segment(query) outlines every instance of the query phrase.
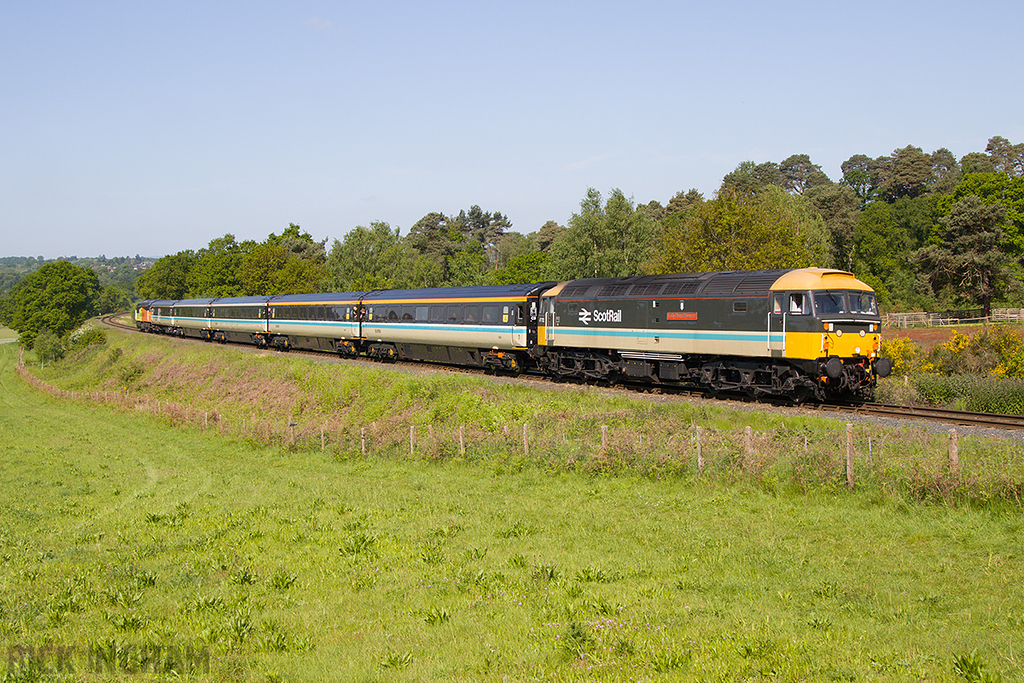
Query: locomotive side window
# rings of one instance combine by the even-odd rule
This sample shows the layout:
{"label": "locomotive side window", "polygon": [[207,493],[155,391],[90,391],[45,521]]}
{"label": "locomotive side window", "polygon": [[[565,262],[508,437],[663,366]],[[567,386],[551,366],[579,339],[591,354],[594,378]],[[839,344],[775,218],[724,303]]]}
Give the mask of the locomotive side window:
{"label": "locomotive side window", "polygon": [[747,312],[747,301],[733,301],[733,312],[739,313],[743,313]]}

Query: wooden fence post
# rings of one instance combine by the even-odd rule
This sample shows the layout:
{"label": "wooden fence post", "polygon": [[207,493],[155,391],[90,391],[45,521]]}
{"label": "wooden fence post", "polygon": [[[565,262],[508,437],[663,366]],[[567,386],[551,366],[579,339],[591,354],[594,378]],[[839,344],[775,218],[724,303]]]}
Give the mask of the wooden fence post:
{"label": "wooden fence post", "polygon": [[601,453],[604,454],[607,448],[607,439],[608,427],[603,425],[601,428]]}
{"label": "wooden fence post", "polygon": [[698,469],[698,474],[702,476],[704,468],[704,459],[702,453],[702,427],[698,425],[696,428],[696,433],[695,438]]}
{"label": "wooden fence post", "polygon": [[853,427],[852,423],[847,423],[846,426],[847,444],[846,453],[846,470],[848,487],[852,490],[854,486],[853,457]]}
{"label": "wooden fence post", "polygon": [[366,455],[366,444],[365,427],[361,427],[360,433],[361,441],[361,452],[363,457],[367,456]]}
{"label": "wooden fence post", "polygon": [[461,424],[459,427],[458,434],[460,452],[460,456],[464,457],[466,452],[464,434],[464,428]]}
{"label": "wooden fence post", "polygon": [[414,456],[415,450],[415,430],[414,425],[410,425],[409,431],[410,449],[410,456]]}
{"label": "wooden fence post", "polygon": [[323,428],[322,427],[320,431],[321,441],[321,451],[324,452],[325,450],[325,432]]}
{"label": "wooden fence post", "polygon": [[958,435],[956,428],[949,429],[948,454],[949,469],[952,474],[959,474],[960,469]]}
{"label": "wooden fence post", "polygon": [[523,435],[524,457],[529,459],[529,447],[528,430],[527,423],[524,422],[523,427]]}
{"label": "wooden fence post", "polygon": [[753,442],[752,427],[748,425],[745,429],[744,443],[745,463],[748,470],[753,466]]}

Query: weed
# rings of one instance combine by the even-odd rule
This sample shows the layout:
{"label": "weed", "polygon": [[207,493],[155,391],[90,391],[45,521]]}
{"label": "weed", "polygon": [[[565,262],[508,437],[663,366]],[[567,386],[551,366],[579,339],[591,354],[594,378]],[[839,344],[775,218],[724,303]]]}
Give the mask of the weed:
{"label": "weed", "polygon": [[296,575],[290,573],[286,570],[282,568],[277,571],[270,579],[270,586],[276,590],[283,591],[292,587],[295,583],[297,579]]}
{"label": "weed", "polygon": [[426,623],[430,625],[436,625],[448,622],[450,618],[450,613],[446,608],[440,607],[429,607],[423,614],[423,618]]}
{"label": "weed", "polygon": [[600,568],[594,567],[586,567],[576,572],[574,579],[578,582],[583,583],[593,582],[591,583],[607,583],[615,580],[612,574]]}
{"label": "weed", "polygon": [[992,674],[986,671],[984,662],[978,655],[977,650],[973,650],[971,653],[964,655],[957,655],[953,657],[953,671],[969,683],[1001,683],[1003,677],[999,674]]}
{"label": "weed", "polygon": [[497,538],[519,538],[535,534],[535,529],[522,521],[517,520],[509,526],[496,533]]}
{"label": "weed", "polygon": [[258,575],[248,567],[242,567],[229,573],[229,582],[233,584],[243,586],[256,584],[258,580]]}
{"label": "weed", "polygon": [[378,538],[377,534],[370,534],[360,531],[350,534],[342,543],[340,547],[341,554],[352,556],[372,557],[376,555]]}
{"label": "weed", "polygon": [[390,649],[380,657],[379,661],[380,667],[388,669],[403,669],[413,664],[414,658],[411,652],[398,652]]}
{"label": "weed", "polygon": [[563,652],[570,657],[574,658],[578,658],[582,656],[591,648],[594,643],[594,638],[589,629],[586,625],[576,621],[570,621],[565,627],[559,638]]}

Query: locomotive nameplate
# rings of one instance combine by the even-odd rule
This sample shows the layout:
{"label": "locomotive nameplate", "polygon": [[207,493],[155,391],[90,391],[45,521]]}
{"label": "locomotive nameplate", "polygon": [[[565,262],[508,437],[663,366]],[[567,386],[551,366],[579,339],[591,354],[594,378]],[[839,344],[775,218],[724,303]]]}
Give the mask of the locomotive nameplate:
{"label": "locomotive nameplate", "polygon": [[692,321],[697,320],[697,312],[667,312],[667,320],[675,320]]}

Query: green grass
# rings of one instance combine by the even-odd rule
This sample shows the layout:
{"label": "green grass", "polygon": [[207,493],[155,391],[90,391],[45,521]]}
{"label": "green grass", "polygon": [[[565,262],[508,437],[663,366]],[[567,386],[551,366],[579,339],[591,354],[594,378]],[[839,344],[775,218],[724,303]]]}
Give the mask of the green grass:
{"label": "green grass", "polygon": [[17,339],[19,335],[16,331],[10,329],[4,326],[0,325],[0,341],[12,340]]}
{"label": "green grass", "polygon": [[[918,504],[884,487],[795,489],[765,485],[762,477],[692,477],[692,471],[556,467],[532,466],[495,451],[462,458],[407,459],[398,446],[363,459],[350,451],[280,448],[134,410],[115,410],[91,401],[54,399],[32,388],[13,371],[16,348],[0,348],[0,539],[0,641],[9,649],[20,644],[44,656],[16,667],[5,657],[2,681],[54,677],[55,647],[65,646],[77,680],[104,680],[123,674],[89,673],[89,653],[118,652],[125,658],[160,647],[209,652],[210,673],[187,674],[190,680],[431,680],[956,681],[977,667],[1014,681],[1024,673],[1018,659],[1024,630],[1024,585],[1020,510],[1003,504],[957,507]],[[379,380],[373,397],[356,396],[363,369],[243,353],[238,363],[282,383],[264,392],[304,402],[286,406],[281,417],[367,419],[388,423],[377,400],[423,427],[433,405],[439,432],[464,403],[483,408],[508,399],[505,389],[446,378]],[[118,342],[41,372],[50,380],[87,390],[148,353],[151,363],[130,391],[165,391],[152,374],[175,375],[150,345],[112,355]],[[522,416],[537,424],[554,412],[630,426],[633,399],[573,391],[522,400]],[[197,404],[220,383],[207,347],[171,350],[206,379],[179,385],[179,398]],[[723,434],[736,413],[684,414]],[[254,411],[270,410],[271,403],[237,395],[231,400]],[[771,418],[750,415],[759,430],[777,429]],[[692,408],[652,406],[658,418]],[[330,409],[307,393],[330,396]],[[800,427],[816,438],[817,422]]]}

